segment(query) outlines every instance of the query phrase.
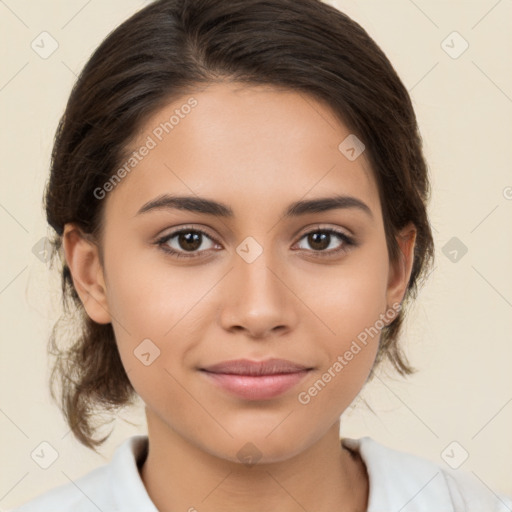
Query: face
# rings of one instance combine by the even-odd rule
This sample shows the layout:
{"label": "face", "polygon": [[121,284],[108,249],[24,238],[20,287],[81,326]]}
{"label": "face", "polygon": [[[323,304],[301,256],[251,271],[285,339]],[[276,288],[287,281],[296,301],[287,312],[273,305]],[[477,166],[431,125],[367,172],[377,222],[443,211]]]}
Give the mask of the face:
{"label": "face", "polygon": [[[92,295],[94,300],[83,300],[89,316],[101,323],[112,322],[122,361],[132,385],[146,404],[148,421],[205,451],[228,460],[240,461],[240,449],[249,442],[256,447],[263,462],[281,461],[307,449],[333,427],[366,382],[377,352],[380,328],[393,319],[404,292],[411,266],[397,267],[389,262],[378,190],[364,154],[352,159],[338,147],[351,133],[326,106],[303,94],[258,86],[215,84],[167,105],[148,121],[130,148],[139,155],[120,172],[121,182],[105,187],[104,231],[102,237],[103,265],[93,277],[84,278],[68,244],[68,259],[80,296]],[[211,368],[217,364],[241,359],[256,362],[279,358],[289,363],[261,370],[265,375],[247,375],[248,367]],[[403,245],[404,253],[410,254],[412,247]]]}

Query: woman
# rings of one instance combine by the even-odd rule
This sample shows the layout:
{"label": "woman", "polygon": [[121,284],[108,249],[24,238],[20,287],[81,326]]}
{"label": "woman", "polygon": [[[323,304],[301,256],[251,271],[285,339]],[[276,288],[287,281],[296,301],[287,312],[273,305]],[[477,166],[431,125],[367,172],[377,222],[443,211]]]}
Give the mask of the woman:
{"label": "woman", "polygon": [[[145,7],[110,34],[89,60],[75,86],[57,132],[45,201],[48,221],[55,232],[54,249],[62,258],[63,293],[82,318],[82,330],[70,349],[59,354],[52,381],[61,384],[62,409],[76,438],[92,449],[106,440],[95,437],[98,411],[124,406],[140,396],[145,404],[149,436],[134,436],[120,446],[111,462],[74,482],[50,491],[21,507],[19,511],[115,510],[154,511],[278,510],[283,511],[504,511],[512,508],[511,499],[474,488],[469,476],[384,446],[369,438],[339,440],[340,417],[383,361],[388,359],[402,376],[413,372],[397,342],[407,305],[433,262],[433,241],[426,209],[430,186],[416,119],[408,93],[383,52],[359,25],[337,10],[317,0],[160,0]],[[55,329],[52,340],[54,351],[59,332]]]}

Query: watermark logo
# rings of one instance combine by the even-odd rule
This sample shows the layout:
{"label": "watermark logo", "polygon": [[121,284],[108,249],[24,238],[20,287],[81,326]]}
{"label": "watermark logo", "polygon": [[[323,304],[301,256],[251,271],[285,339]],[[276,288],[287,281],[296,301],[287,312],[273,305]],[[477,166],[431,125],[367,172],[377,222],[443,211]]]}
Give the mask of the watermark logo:
{"label": "watermark logo", "polygon": [[350,134],[339,144],[338,149],[347,159],[351,161],[355,161],[365,150],[365,146],[363,142],[354,134]]}
{"label": "watermark logo", "polygon": [[134,355],[146,366],[150,365],[159,357],[161,352],[157,345],[149,339],[145,339],[134,349]]}
{"label": "watermark logo", "polygon": [[247,442],[237,453],[237,457],[240,462],[249,467],[251,467],[255,464],[260,460],[262,456],[262,452],[251,442]]}
{"label": "watermark logo", "polygon": [[451,469],[458,469],[469,458],[469,454],[465,448],[461,444],[456,441],[452,441],[441,453],[441,457]]}
{"label": "watermark logo", "polygon": [[51,256],[51,245],[50,240],[46,237],[42,237],[32,248],[32,252],[38,259],[44,263],[46,263],[50,260]]}
{"label": "watermark logo", "polygon": [[240,243],[236,249],[237,254],[248,263],[252,263],[254,261],[262,254],[263,250],[261,246],[253,237],[249,236]]}
{"label": "watermark logo", "polygon": [[31,43],[31,47],[33,51],[39,55],[42,59],[47,59],[58,49],[59,45],[57,41],[51,34],[46,31],[42,31]]}
{"label": "watermark logo", "polygon": [[42,441],[31,453],[31,457],[35,463],[39,465],[43,469],[47,469],[58,459],[59,455],[57,451],[51,444],[46,441]]}
{"label": "watermark logo", "polygon": [[456,59],[460,57],[468,48],[469,44],[465,38],[457,31],[452,31],[441,43],[441,47],[452,59]]}
{"label": "watermark logo", "polygon": [[467,247],[460,239],[456,237],[452,237],[442,248],[443,254],[453,263],[459,262],[468,251]]}

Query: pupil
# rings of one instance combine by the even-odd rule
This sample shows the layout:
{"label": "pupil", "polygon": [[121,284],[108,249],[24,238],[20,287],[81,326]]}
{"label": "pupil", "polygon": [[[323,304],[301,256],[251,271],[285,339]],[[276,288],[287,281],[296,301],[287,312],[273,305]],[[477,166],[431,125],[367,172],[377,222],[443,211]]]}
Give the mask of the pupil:
{"label": "pupil", "polygon": [[328,233],[321,233],[317,232],[309,235],[309,242],[312,248],[317,249],[324,249],[328,247],[329,245],[330,234]]}
{"label": "pupil", "polygon": [[179,243],[181,248],[187,251],[192,251],[200,247],[201,243],[201,233],[193,233],[190,232],[186,233],[179,233]]}

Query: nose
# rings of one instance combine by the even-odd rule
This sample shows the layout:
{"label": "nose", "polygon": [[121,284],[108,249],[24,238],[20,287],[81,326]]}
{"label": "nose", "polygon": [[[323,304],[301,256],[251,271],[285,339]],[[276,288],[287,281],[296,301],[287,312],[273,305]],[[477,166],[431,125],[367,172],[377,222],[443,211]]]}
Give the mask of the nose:
{"label": "nose", "polygon": [[269,252],[264,250],[257,259],[249,263],[236,254],[234,267],[228,275],[221,308],[220,321],[223,328],[228,331],[233,333],[241,331],[251,338],[264,339],[277,334],[284,334],[294,329],[298,319],[297,309],[299,301],[295,295],[292,283],[288,282],[286,273],[281,270],[285,266],[276,264],[275,260],[267,256]]}

